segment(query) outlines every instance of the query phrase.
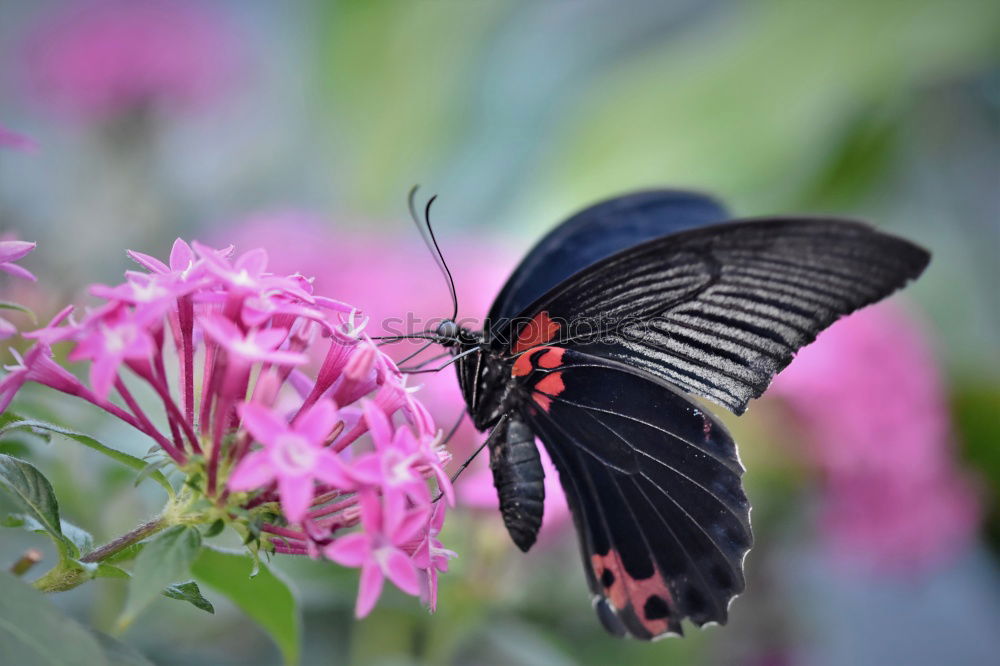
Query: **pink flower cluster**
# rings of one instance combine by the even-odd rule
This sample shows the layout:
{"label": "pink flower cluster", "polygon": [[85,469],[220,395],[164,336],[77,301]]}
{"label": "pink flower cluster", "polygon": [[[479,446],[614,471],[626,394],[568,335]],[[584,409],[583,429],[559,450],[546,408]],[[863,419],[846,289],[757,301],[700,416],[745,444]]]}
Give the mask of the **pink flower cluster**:
{"label": "pink flower cluster", "polygon": [[208,5],[183,1],[145,0],[138,2],[123,0],[86,0],[82,2],[65,3],[44,15],[27,33],[19,68],[32,92],[41,101],[62,111],[87,118],[100,118],[153,105],[174,107],[196,105],[213,97],[231,81],[239,66],[241,46],[229,23]]}
{"label": "pink flower cluster", "polygon": [[[288,249],[273,258],[279,268],[297,268],[315,277],[317,287],[328,293],[344,294],[350,301],[362,303],[374,321],[389,322],[400,315],[399,303],[405,303],[408,312],[420,319],[400,328],[404,331],[429,326],[449,308],[444,286],[413,278],[415,271],[423,271],[436,280],[428,251],[420,243],[395,241],[389,235],[367,232],[330,231],[335,226],[331,221],[307,211],[287,210],[260,213],[232,224],[223,237],[236,239],[238,245]],[[450,238],[448,260],[457,278],[458,298],[463,313],[484,314],[518,259],[518,253],[506,247],[500,238],[487,243]],[[502,532],[503,528],[497,513],[498,501],[487,456],[480,455],[455,485],[461,506],[480,510]],[[450,424],[467,409],[451,368],[441,372],[421,375],[421,381],[427,390],[426,404],[439,423]],[[569,527],[569,512],[554,466],[543,449],[541,451],[546,487],[542,538]],[[467,418],[448,443],[457,458],[472,452],[484,439]],[[334,245],[343,249],[344,260],[331,265],[328,248]],[[402,343],[389,352],[401,357],[414,349]],[[372,272],[367,258],[376,254],[381,258],[378,271]],[[461,319],[470,329],[482,325],[475,319]],[[483,261],[482,246],[490,246],[490,261]],[[378,331],[385,334],[401,332],[398,328]]]}
{"label": "pink flower cluster", "polygon": [[34,141],[23,135],[8,129],[0,124],[0,148],[22,151],[29,151],[33,150],[37,147]]}
{"label": "pink flower cluster", "polygon": [[771,394],[782,396],[799,418],[809,442],[808,455],[824,476],[823,525],[841,556],[887,569],[910,570],[928,567],[965,545],[974,533],[980,513],[974,487],[956,464],[948,405],[933,357],[917,323],[893,305],[883,304],[857,312],[832,326],[798,354],[794,362],[775,380]]}
{"label": "pink flower cluster", "polygon": [[[357,614],[367,615],[378,598],[385,578],[434,607],[438,572],[446,570],[451,553],[437,541],[446,508],[431,498],[435,488],[452,504],[453,492],[443,467],[451,458],[439,443],[439,430],[392,360],[366,334],[359,312],[340,302],[314,293],[312,281],[298,274],[282,276],[267,272],[268,254],[257,248],[234,258],[231,252],[176,240],[168,264],[136,251],[128,254],[149,272],[128,272],[122,285],[92,285],[90,292],[104,301],[75,322],[69,306],[44,328],[24,335],[37,341],[0,382],[0,410],[5,409],[21,385],[30,380],[96,404],[155,440],[167,457],[188,476],[187,485],[228,512],[234,522],[254,513],[262,517],[261,537],[275,552],[319,556],[362,569]],[[150,386],[162,405],[166,431],[158,429],[124,380],[128,374]],[[73,343],[68,359],[90,363],[88,385],[54,362],[51,346],[65,340]],[[309,352],[324,358],[316,375],[307,374]]]}

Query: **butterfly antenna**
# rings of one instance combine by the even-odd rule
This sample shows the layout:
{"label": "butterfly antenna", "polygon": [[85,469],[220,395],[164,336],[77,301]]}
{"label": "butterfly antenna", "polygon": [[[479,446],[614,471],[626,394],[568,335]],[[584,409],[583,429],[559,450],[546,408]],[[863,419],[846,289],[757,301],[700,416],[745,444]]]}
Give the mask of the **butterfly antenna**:
{"label": "butterfly antenna", "polygon": [[453,307],[451,321],[456,319],[458,312],[457,292],[452,274],[444,258],[430,221],[430,210],[438,195],[432,196],[425,205],[423,220],[420,219],[416,211],[415,198],[419,186],[415,185],[410,191],[408,197],[408,207],[411,216],[446,281]]}

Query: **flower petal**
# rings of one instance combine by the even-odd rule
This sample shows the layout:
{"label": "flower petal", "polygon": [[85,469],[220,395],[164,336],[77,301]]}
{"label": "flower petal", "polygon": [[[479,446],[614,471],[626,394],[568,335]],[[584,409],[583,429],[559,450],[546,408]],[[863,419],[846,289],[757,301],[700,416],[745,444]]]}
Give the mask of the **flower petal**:
{"label": "flower petal", "polygon": [[122,361],[121,358],[109,356],[102,356],[92,362],[89,375],[92,389],[97,396],[102,399],[106,399],[114,382],[117,377],[117,370]]}
{"label": "flower petal", "polygon": [[257,403],[248,402],[239,406],[238,410],[244,425],[257,440],[267,445],[273,444],[278,438],[289,431],[287,422],[271,410]]}
{"label": "flower petal", "polygon": [[4,412],[7,408],[15,395],[27,380],[28,369],[24,368],[17,368],[7,373],[0,381],[0,412]]}
{"label": "flower petal", "polygon": [[146,254],[132,250],[128,250],[127,255],[133,260],[152,272],[164,274],[170,272],[169,267],[158,259]]}
{"label": "flower petal", "polygon": [[409,556],[399,549],[391,548],[382,548],[378,555],[383,572],[399,589],[411,595],[416,596],[420,594],[420,585],[416,569]]}
{"label": "flower petal", "polygon": [[360,619],[369,614],[380,596],[384,582],[383,574],[380,568],[372,562],[368,562],[363,566],[360,578],[359,591],[355,612],[355,616]]}
{"label": "flower petal", "polygon": [[369,536],[365,534],[356,532],[338,538],[324,549],[324,553],[327,558],[343,566],[352,567],[361,567],[369,557],[371,552]]}
{"label": "flower petal", "polygon": [[439,465],[431,465],[437,480],[439,489],[444,495],[448,506],[454,507],[456,502],[454,489],[450,478]]}
{"label": "flower petal", "polygon": [[253,340],[255,345],[262,349],[270,351],[275,349],[282,344],[288,336],[288,329],[282,328],[270,328],[272,329],[259,330],[253,333]]}
{"label": "flower petal", "polygon": [[258,489],[268,484],[275,479],[275,470],[270,464],[267,454],[263,451],[254,451],[238,463],[227,482],[228,487],[235,491],[244,491]]}
{"label": "flower petal", "polygon": [[344,490],[350,489],[354,487],[355,483],[349,474],[347,466],[334,454],[325,449],[317,459],[313,468],[313,473],[319,480]]}
{"label": "flower petal", "polygon": [[0,317],[0,339],[5,339],[11,337],[17,333],[17,327],[7,319]]}
{"label": "flower petal", "polygon": [[323,443],[331,432],[337,420],[336,408],[330,400],[320,400],[315,404],[304,414],[296,420],[293,429],[304,436],[310,441],[317,444]]}
{"label": "flower petal", "polygon": [[391,445],[393,434],[392,424],[384,412],[373,401],[364,401],[363,406],[364,416],[375,445],[380,449]]}
{"label": "flower petal", "polygon": [[0,263],[15,261],[21,259],[35,249],[37,243],[26,241],[9,240],[7,241],[0,241]]}
{"label": "flower petal", "polygon": [[297,477],[283,476],[278,478],[278,485],[281,508],[287,519],[294,523],[300,522],[306,515],[314,495],[314,486],[311,478],[305,477]]}
{"label": "flower petal", "polygon": [[419,571],[421,583],[421,599],[428,607],[431,612],[436,612],[437,592],[437,583],[438,575],[437,571],[433,569]]}
{"label": "flower petal", "polygon": [[382,466],[380,457],[376,454],[370,453],[361,456],[350,465],[348,472],[355,482],[371,486],[378,485],[382,482]]}
{"label": "flower petal", "polygon": [[376,494],[370,491],[363,491],[358,493],[359,502],[361,513],[361,524],[363,529],[369,534],[373,535],[381,533],[383,529],[383,513],[382,506]]}
{"label": "flower petal", "polygon": [[26,269],[18,265],[9,263],[0,263],[0,269],[12,275],[31,281],[37,281],[36,276]]}
{"label": "flower petal", "polygon": [[176,238],[172,247],[169,259],[170,266],[173,270],[182,272],[188,268],[194,260],[194,253],[189,245],[180,238]]}
{"label": "flower petal", "polygon": [[235,260],[234,268],[244,270],[250,275],[256,277],[265,270],[268,262],[268,256],[265,250],[261,248],[256,248],[248,251]]}
{"label": "flower petal", "polygon": [[224,346],[243,341],[244,336],[234,322],[221,315],[214,314],[200,317],[199,322],[206,335],[218,343]]}
{"label": "flower petal", "polygon": [[396,529],[391,533],[391,537],[394,543],[401,545],[409,542],[417,538],[417,536],[428,531],[428,524],[429,512],[426,507],[419,507],[409,510],[396,525]]}

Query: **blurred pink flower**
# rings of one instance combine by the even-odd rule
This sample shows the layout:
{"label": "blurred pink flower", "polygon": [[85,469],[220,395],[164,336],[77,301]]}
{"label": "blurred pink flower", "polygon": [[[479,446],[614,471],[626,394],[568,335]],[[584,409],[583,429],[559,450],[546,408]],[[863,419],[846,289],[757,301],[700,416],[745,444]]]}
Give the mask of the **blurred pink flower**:
{"label": "blurred pink flower", "polygon": [[21,69],[31,92],[40,100],[59,110],[86,118],[101,118],[149,106],[187,107],[203,103],[218,95],[236,75],[241,59],[241,43],[229,22],[207,3],[160,0],[87,0],[83,2],[58,3],[55,9],[41,18],[24,39]]}
{"label": "blurred pink flower", "polygon": [[29,151],[34,150],[37,146],[35,142],[26,136],[12,131],[0,125],[0,148],[5,148],[22,151]]}
{"label": "blurred pink flower", "polygon": [[931,351],[919,324],[892,303],[867,308],[838,322],[797,355],[795,360],[775,381],[770,394],[783,397],[803,426],[809,444],[808,455],[824,476],[823,525],[840,555],[888,569],[909,570],[930,566],[963,547],[975,531],[980,511],[974,487],[956,464],[947,398]]}
{"label": "blurred pink flower", "polygon": [[[313,278],[316,291],[341,294],[348,302],[365,303],[364,314],[369,317],[368,334],[377,335],[417,330],[452,313],[447,291],[431,256],[416,233],[395,235],[346,231],[319,215],[304,211],[289,210],[259,213],[234,224],[223,232],[226,239],[235,241],[239,247],[274,248],[271,267],[279,273],[294,270]],[[456,282],[460,311],[457,319],[470,329],[480,326],[494,298],[517,263],[518,254],[500,239],[481,235],[457,237],[449,231],[439,238]],[[436,421],[447,431],[466,407],[451,367],[440,372],[417,375],[411,379],[423,386],[420,396]],[[498,505],[486,454],[482,454],[455,484],[456,495],[464,505],[493,512]],[[556,471],[542,451],[546,474],[546,495],[543,534],[567,524],[568,510]],[[448,447],[461,462],[483,439],[466,418]],[[398,360],[417,348],[417,343],[402,343],[385,349]],[[410,314],[414,323],[406,323]]]}
{"label": "blurred pink flower", "polygon": [[[29,271],[13,263],[25,256],[35,249],[37,243],[14,240],[6,236],[4,240],[0,240],[0,271],[34,282],[37,278]],[[5,339],[17,334],[17,327],[4,317],[0,317],[0,339]],[[2,128],[0,128],[0,139],[2,139]]]}

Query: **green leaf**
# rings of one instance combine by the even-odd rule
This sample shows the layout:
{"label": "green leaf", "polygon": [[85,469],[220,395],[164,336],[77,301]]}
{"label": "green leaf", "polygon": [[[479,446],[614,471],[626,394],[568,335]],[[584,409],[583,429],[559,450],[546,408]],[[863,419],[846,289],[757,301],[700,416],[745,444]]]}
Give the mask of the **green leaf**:
{"label": "green leaf", "polygon": [[37,316],[30,308],[14,302],[0,300],[0,309],[17,311],[28,315],[32,321],[32,323],[37,323]]}
{"label": "green leaf", "polygon": [[159,471],[168,464],[169,460],[165,458],[162,458],[153,462],[145,464],[133,481],[133,486],[138,486],[146,479],[157,473],[163,474]]}
{"label": "green leaf", "polygon": [[52,603],[32,588],[5,572],[0,572],[0,653],[4,664],[67,666],[95,666],[121,663],[108,660],[96,639],[85,629],[60,612]]}
{"label": "green leaf", "polygon": [[175,581],[186,576],[190,566],[197,556],[201,543],[201,535],[196,528],[184,526],[175,526],[164,531],[149,541],[136,560],[127,603],[117,623],[120,629],[127,627],[147,605],[157,598],[166,587]]}
{"label": "green leaf", "polygon": [[[62,536],[66,538],[75,548],[75,554],[67,551],[67,556],[75,558],[93,549],[94,543],[92,535],[78,526],[61,519],[60,524]],[[48,532],[47,528],[38,520],[29,514],[11,514],[6,520],[5,526],[14,527],[21,527],[27,530],[37,532]]]}
{"label": "green leaf", "polygon": [[96,565],[96,569],[94,573],[94,577],[107,578],[130,579],[131,575],[126,571],[120,568],[104,562],[101,562]]}
{"label": "green leaf", "polygon": [[186,601],[198,608],[211,614],[214,614],[214,607],[211,602],[204,598],[196,582],[192,581],[176,584],[169,586],[161,593],[168,598]]}
{"label": "green leaf", "polygon": [[89,552],[94,549],[94,540],[92,535],[85,530],[65,520],[61,520],[60,523],[63,535],[73,543],[77,550],[81,555]]}
{"label": "green leaf", "polygon": [[221,519],[219,519],[214,522],[205,530],[204,535],[205,538],[210,538],[219,535],[223,531],[225,527],[225,522]]}
{"label": "green leaf", "polygon": [[39,527],[48,533],[58,548],[63,558],[75,558],[80,556],[76,545],[61,532],[58,505],[54,492],[50,483],[38,469],[26,462],[0,454],[0,489],[4,490],[26,515],[38,523]]}
{"label": "green leaf", "polygon": [[[141,459],[109,447],[90,436],[64,428],[58,425],[32,419],[21,419],[1,425],[0,430],[0,437],[12,430],[23,429],[37,430],[59,434],[76,441],[132,469],[142,472],[148,467],[147,463]],[[156,469],[149,472],[149,477],[155,481],[165,489],[170,497],[173,497],[174,492],[172,487],[164,475]]]}
{"label": "green leaf", "polygon": [[288,584],[262,563],[257,576],[251,580],[250,575],[254,567],[254,559],[244,553],[226,551],[205,547],[190,570],[195,578],[204,585],[226,596],[267,632],[279,647],[287,664],[298,663],[301,632],[300,613],[294,596]]}

